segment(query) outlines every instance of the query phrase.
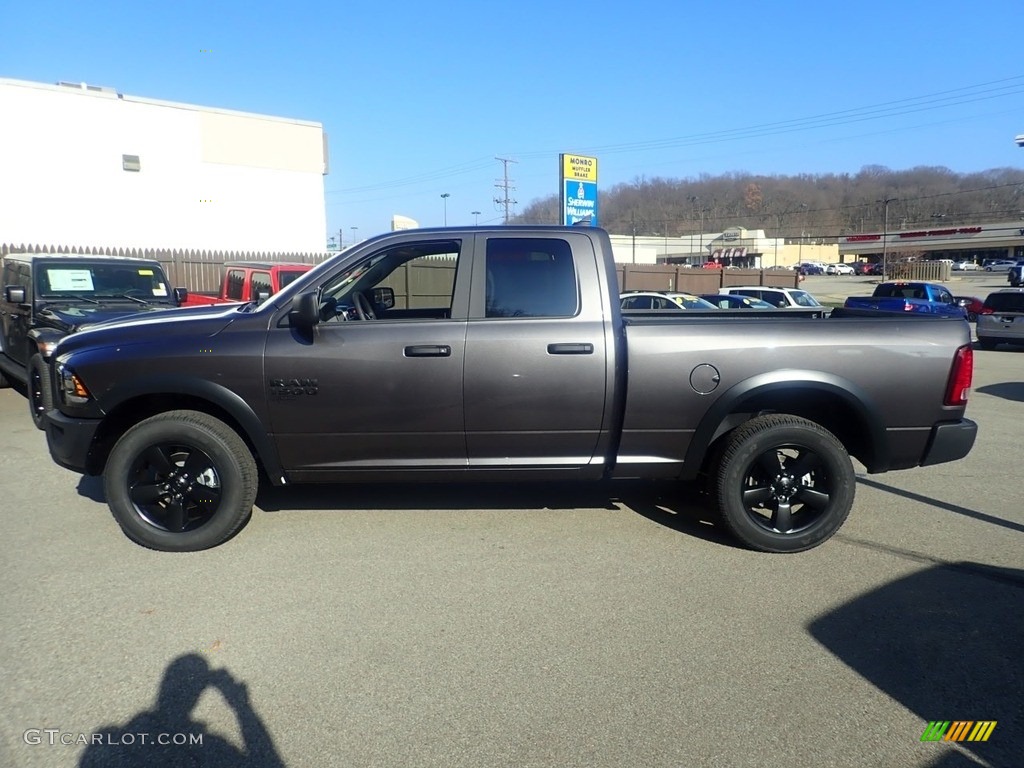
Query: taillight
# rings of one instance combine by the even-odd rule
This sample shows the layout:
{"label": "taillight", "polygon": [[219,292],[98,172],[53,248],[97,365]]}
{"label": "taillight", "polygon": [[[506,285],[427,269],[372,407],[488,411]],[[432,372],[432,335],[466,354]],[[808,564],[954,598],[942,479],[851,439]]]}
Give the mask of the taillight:
{"label": "taillight", "polygon": [[983,306],[979,313],[980,314],[988,315],[993,314],[993,310],[992,308],[987,306]]}
{"label": "taillight", "polygon": [[944,402],[945,406],[962,406],[966,405],[973,378],[973,350],[969,344],[961,347],[956,351],[947,386]]}

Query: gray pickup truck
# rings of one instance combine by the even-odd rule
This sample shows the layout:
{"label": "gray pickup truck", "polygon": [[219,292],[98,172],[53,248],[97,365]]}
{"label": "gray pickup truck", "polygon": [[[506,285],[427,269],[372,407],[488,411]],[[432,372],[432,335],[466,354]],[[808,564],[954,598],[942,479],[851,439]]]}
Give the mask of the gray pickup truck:
{"label": "gray pickup truck", "polygon": [[46,414],[47,445],[57,464],[103,478],[107,503],[126,535],[144,546],[167,551],[195,551],[224,543],[248,521],[260,481],[276,484],[355,481],[676,479],[708,494],[717,521],[749,548],[769,552],[805,551],[829,539],[845,521],[855,498],[854,456],[873,473],[957,460],[971,451],[977,426],[964,415],[974,365],[967,323],[928,317],[805,319],[783,310],[711,310],[631,316],[620,311],[616,273],[607,232],[589,227],[484,227],[400,231],[370,239],[313,269],[264,303],[174,310],[98,325],[63,339],[52,357],[55,407]]}

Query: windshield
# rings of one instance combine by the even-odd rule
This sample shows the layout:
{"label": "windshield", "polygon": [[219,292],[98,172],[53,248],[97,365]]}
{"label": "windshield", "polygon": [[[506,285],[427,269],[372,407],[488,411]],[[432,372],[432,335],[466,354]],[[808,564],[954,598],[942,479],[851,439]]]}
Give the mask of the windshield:
{"label": "windshield", "polygon": [[789,295],[798,306],[809,307],[818,307],[823,306],[811,295],[805,291],[793,289],[789,293]]}
{"label": "windshield", "polygon": [[53,300],[66,299],[84,299],[123,298],[150,301],[170,300],[172,295],[160,269],[151,265],[116,263],[59,263],[42,265],[36,272],[36,290],[40,298]]}

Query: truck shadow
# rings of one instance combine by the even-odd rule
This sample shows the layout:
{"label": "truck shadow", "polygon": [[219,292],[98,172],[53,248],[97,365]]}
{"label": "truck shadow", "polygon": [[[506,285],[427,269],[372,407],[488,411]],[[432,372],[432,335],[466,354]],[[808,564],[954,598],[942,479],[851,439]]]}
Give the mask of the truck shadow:
{"label": "truck shadow", "polygon": [[510,511],[523,510],[624,509],[679,533],[730,546],[737,546],[729,535],[712,524],[711,510],[704,498],[691,486],[670,482],[635,481],[581,482],[482,483],[317,485],[281,487],[262,484],[255,505],[265,513],[293,509],[335,511],[378,509],[395,510],[505,510]]}
{"label": "truck shadow", "polygon": [[[380,484],[322,484],[279,487],[263,481],[254,504],[259,511],[273,513],[291,510],[348,511],[371,510],[447,511],[456,510],[474,511],[561,510],[586,509],[627,510],[678,533],[735,548],[739,546],[728,533],[714,525],[712,510],[706,498],[695,485],[668,481],[480,483]],[[81,476],[77,488],[78,495],[95,502],[106,504],[102,477]]]}
{"label": "truck shadow", "polygon": [[960,742],[963,752],[950,750],[952,742],[922,744],[921,749],[934,749],[932,768],[978,765],[968,754],[999,766],[1019,765],[1020,746],[1024,741],[1024,709],[1021,705],[1021,692],[1024,688],[1024,668],[1020,661],[1020,641],[1024,634],[1024,570],[994,567],[967,561],[933,565],[867,593],[813,620],[806,628],[818,642],[873,685],[921,718],[920,732],[901,734],[902,741],[918,742],[930,721],[996,721],[988,742]]}
{"label": "truck shadow", "polygon": [[975,390],[978,393],[990,395],[1004,399],[1020,402],[1024,402],[1024,382],[1003,382],[980,387]]}

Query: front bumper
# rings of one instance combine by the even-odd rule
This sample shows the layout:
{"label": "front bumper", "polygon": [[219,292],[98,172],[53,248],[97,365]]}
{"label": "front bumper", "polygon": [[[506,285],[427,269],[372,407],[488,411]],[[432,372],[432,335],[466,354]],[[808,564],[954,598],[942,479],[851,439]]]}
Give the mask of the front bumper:
{"label": "front bumper", "polygon": [[920,465],[925,466],[958,460],[965,457],[971,450],[976,439],[978,427],[975,421],[966,418],[953,422],[940,423],[934,426]]}
{"label": "front bumper", "polygon": [[84,474],[88,474],[89,458],[94,446],[94,437],[101,421],[97,419],[71,418],[65,415],[58,410],[54,409],[47,412],[45,416],[45,428],[49,452],[53,460],[62,467]]}

